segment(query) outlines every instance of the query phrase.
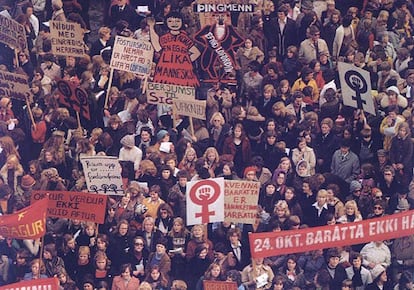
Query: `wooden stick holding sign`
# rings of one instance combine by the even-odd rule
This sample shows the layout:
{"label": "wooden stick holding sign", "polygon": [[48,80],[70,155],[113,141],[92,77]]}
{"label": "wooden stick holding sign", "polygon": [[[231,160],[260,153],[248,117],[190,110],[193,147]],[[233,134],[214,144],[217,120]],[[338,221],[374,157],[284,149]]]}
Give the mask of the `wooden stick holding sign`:
{"label": "wooden stick holding sign", "polygon": [[112,67],[110,70],[110,75],[109,77],[107,90],[104,104],[104,109],[108,109],[108,103],[110,90],[112,85],[114,70]]}
{"label": "wooden stick holding sign", "polygon": [[78,129],[81,129],[82,128],[81,125],[80,115],[78,111],[76,111],[77,122],[78,124]]}
{"label": "wooden stick holding sign", "polygon": [[28,97],[26,97],[25,102],[26,100],[26,105],[28,110],[29,116],[33,126],[34,130],[36,130],[36,125],[33,115],[30,105],[30,103]]}

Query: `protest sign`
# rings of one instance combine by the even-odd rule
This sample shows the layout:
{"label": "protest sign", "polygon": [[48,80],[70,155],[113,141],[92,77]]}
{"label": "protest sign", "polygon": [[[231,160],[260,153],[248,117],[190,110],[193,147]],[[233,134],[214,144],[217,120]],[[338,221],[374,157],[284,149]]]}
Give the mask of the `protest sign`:
{"label": "protest sign", "polygon": [[373,219],[356,222],[295,230],[276,232],[257,233],[249,235],[250,246],[252,257],[265,257],[283,255],[334,247],[341,247],[345,246],[365,243],[378,240],[388,240],[411,235],[414,233],[414,210],[404,212]]}
{"label": "protest sign", "polygon": [[220,222],[224,221],[224,178],[213,178],[215,179],[200,180],[187,183],[186,194],[186,199],[187,225],[201,224],[215,222]]}
{"label": "protest sign", "polygon": [[0,290],[54,290],[59,290],[59,282],[58,278],[54,277],[52,278],[48,278],[36,279],[25,281],[23,281],[6,285],[0,287]]}
{"label": "protest sign", "polygon": [[25,75],[11,73],[4,71],[0,71],[0,95],[16,99],[22,100],[26,100],[26,98],[30,97],[30,90],[28,82],[28,77]]}
{"label": "protest sign", "polygon": [[4,237],[20,239],[36,239],[42,237],[46,232],[46,211],[48,203],[47,199],[42,201],[39,201],[12,214],[6,215],[1,216],[0,221],[0,235]]}
{"label": "protest sign", "polygon": [[78,87],[74,84],[68,81],[64,80],[59,80],[57,83],[57,92],[59,96],[59,103],[66,107],[74,110],[86,119],[90,121],[90,115],[88,97],[88,93],[82,88]]}
{"label": "protest sign", "polygon": [[219,281],[215,281],[203,280],[203,289],[208,290],[237,290],[237,283],[235,282]]}
{"label": "protest sign", "polygon": [[92,156],[88,157],[81,157],[81,162],[86,180],[87,187],[89,192],[93,192],[102,194],[113,195],[123,195],[124,193],[123,185],[121,175],[121,167],[117,157],[107,156]]}
{"label": "protest sign", "polygon": [[104,223],[106,208],[107,197],[108,196],[81,192],[63,191],[36,191],[32,191],[31,198],[32,203],[44,198],[48,198],[47,216],[54,217],[72,219],[76,219],[86,221],[91,221],[95,223],[102,224]]}
{"label": "protest sign", "polygon": [[119,70],[138,74],[144,76],[149,75],[151,71],[153,55],[154,53],[153,48],[150,42],[143,40],[138,40],[126,37],[116,36],[111,59],[110,66],[111,68]]}
{"label": "protest sign", "polygon": [[174,113],[179,115],[192,117],[204,120],[206,119],[206,101],[198,100],[188,100],[190,99],[185,100],[173,99],[173,109]]}
{"label": "protest sign", "polygon": [[173,105],[173,99],[186,100],[188,99],[193,100],[195,99],[195,88],[187,86],[179,86],[170,84],[156,83],[152,82],[148,82],[146,90],[147,100],[149,104],[154,104]]}
{"label": "protest sign", "polygon": [[83,39],[84,35],[83,31],[79,23],[72,22],[50,21],[50,32],[52,49],[52,53],[55,55],[69,56],[78,57],[83,57],[85,53],[85,44]]}
{"label": "protest sign", "polygon": [[249,11],[254,8],[251,4],[230,4],[223,0],[199,0],[193,6],[193,10],[198,12],[202,28],[194,35],[194,40],[201,48],[200,64],[202,77],[205,82],[216,82],[218,81],[228,83],[235,82],[235,76],[237,64],[235,57],[237,49],[243,45],[244,40],[236,29],[232,26],[231,13],[238,13],[242,10]]}
{"label": "protest sign", "polygon": [[343,101],[344,105],[353,107],[364,111],[373,115],[376,115],[373,99],[371,92],[371,85],[370,76],[369,72],[363,69],[356,67],[355,65],[342,62],[338,62],[338,69],[342,93]]}
{"label": "protest sign", "polygon": [[17,49],[23,51],[27,49],[27,45],[26,32],[24,26],[15,21],[4,16],[0,15],[0,41],[8,46],[13,49]]}
{"label": "protest sign", "polygon": [[260,187],[260,182],[255,182],[239,180],[226,180],[224,184],[224,208],[225,216],[224,218],[225,222],[229,222],[250,224],[254,224],[256,219],[258,199],[259,195]]}

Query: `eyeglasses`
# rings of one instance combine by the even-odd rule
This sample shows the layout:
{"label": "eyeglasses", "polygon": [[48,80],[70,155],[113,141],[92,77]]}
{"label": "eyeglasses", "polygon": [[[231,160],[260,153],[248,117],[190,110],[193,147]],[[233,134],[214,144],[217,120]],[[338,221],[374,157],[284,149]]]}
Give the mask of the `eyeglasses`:
{"label": "eyeglasses", "polygon": [[382,199],[384,197],[382,196],[375,196],[375,199]]}
{"label": "eyeglasses", "polygon": [[374,206],[374,210],[382,210],[384,209],[380,206]]}
{"label": "eyeglasses", "polygon": [[384,173],[385,176],[391,176],[393,174],[391,173]]}
{"label": "eyeglasses", "polygon": [[134,243],[134,245],[139,246],[144,246],[144,244],[142,243]]}

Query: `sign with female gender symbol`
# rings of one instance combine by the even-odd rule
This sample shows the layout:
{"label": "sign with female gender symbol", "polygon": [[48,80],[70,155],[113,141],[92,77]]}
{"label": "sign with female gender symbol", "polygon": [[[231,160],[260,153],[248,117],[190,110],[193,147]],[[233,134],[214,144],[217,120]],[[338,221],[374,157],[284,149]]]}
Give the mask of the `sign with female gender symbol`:
{"label": "sign with female gender symbol", "polygon": [[353,65],[342,62],[338,62],[338,69],[344,105],[353,107],[364,111],[373,115],[376,114],[372,95],[371,91],[371,87],[370,76],[369,72],[359,68]]}
{"label": "sign with female gender symbol", "polygon": [[203,224],[207,223],[224,221],[224,178],[213,178],[215,179],[200,180],[187,183],[186,199],[187,209],[187,225]]}

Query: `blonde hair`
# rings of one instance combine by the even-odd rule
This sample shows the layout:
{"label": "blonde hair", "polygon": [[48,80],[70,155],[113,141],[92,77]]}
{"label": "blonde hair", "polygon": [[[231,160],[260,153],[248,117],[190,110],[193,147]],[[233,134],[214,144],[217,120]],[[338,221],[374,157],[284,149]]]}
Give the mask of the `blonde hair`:
{"label": "blonde hair", "polygon": [[220,125],[223,125],[225,122],[225,120],[223,116],[220,112],[216,112],[211,116],[210,120],[210,124],[213,125],[214,125],[214,119],[216,118],[220,118],[221,122],[220,121]]}
{"label": "blonde hair", "polygon": [[320,189],[317,193],[317,197],[327,197],[328,193],[327,190],[323,189]]}

